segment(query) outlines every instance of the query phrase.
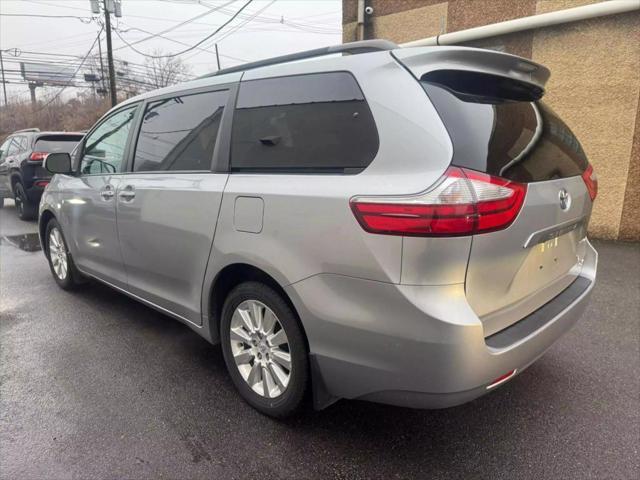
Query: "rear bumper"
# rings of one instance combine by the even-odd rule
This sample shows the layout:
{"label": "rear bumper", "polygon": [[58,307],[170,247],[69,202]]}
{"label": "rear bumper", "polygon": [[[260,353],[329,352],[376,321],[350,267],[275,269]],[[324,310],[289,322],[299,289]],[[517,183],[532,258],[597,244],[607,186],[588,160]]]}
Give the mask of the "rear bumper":
{"label": "rear bumper", "polygon": [[45,187],[44,182],[48,183],[52,177],[50,173],[43,167],[41,162],[32,162],[27,160],[22,163],[20,173],[20,179],[24,186],[28,198],[30,202],[37,205],[41,198]]}
{"label": "rear bumper", "polygon": [[579,279],[585,288],[575,291],[574,299],[560,295],[525,319],[526,325],[506,333],[496,343],[496,337],[485,338],[482,323],[466,301],[463,284],[432,286],[397,285],[329,274],[321,274],[291,285],[287,289],[301,317],[308,337],[312,361],[316,407],[323,407],[338,398],[355,398],[415,408],[444,408],[464,403],[493,390],[486,388],[497,378],[514,369],[519,373],[541,356],[555,341],[573,326],[585,310],[595,282],[597,259],[596,252],[589,243]]}
{"label": "rear bumper", "polygon": [[46,184],[39,184],[39,182],[49,182],[50,178],[37,178],[33,180],[31,186],[25,189],[28,198],[31,203],[38,205],[42,196],[43,192],[46,187]]}

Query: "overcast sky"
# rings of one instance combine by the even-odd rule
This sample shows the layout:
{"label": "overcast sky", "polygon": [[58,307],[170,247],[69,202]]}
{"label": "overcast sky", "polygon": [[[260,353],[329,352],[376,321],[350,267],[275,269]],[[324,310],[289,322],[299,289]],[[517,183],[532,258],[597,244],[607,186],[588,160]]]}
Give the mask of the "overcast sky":
{"label": "overcast sky", "polygon": [[[213,44],[218,43],[223,67],[297,51],[341,43],[341,0],[252,0],[238,17],[216,35],[196,49],[179,56],[191,66],[191,72],[196,75],[215,70],[216,62]],[[51,61],[62,59],[79,64],[79,60],[55,55],[70,55],[85,56],[97,36],[100,26],[90,11],[90,0],[0,0],[0,47],[3,51],[4,67],[9,81],[19,81],[19,61],[41,59]],[[133,46],[138,50],[146,54],[161,48],[165,53],[181,52],[204,38],[230,19],[249,0],[122,0],[122,17],[113,20],[114,26],[128,44],[147,39]],[[116,58],[143,65],[146,58],[131,49],[114,32],[113,41]],[[29,91],[26,84],[7,84],[7,95],[28,99]],[[197,19],[162,34],[166,38],[150,37],[200,15]],[[102,48],[106,50],[106,39],[102,34]],[[49,87],[49,93],[56,92],[60,87]],[[56,17],[33,17],[16,15],[39,15]],[[69,88],[66,97],[76,90]],[[69,16],[82,18],[57,18]]]}

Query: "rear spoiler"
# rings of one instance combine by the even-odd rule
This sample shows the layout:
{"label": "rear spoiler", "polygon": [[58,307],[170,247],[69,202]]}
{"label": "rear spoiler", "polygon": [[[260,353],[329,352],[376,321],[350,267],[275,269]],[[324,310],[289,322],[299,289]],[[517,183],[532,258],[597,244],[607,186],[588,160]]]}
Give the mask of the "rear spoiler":
{"label": "rear spoiler", "polygon": [[413,47],[396,49],[392,51],[392,55],[418,79],[422,78],[426,73],[442,70],[456,70],[482,73],[504,77],[528,83],[543,90],[551,72],[545,67],[530,60],[510,54],[489,50],[467,47],[439,47]]}

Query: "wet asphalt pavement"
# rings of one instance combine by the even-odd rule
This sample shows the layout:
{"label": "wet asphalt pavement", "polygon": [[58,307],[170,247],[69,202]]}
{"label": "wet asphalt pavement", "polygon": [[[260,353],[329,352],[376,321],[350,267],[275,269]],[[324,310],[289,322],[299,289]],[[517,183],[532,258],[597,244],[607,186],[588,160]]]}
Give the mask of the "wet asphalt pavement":
{"label": "wet asphalt pavement", "polygon": [[91,284],[76,294],[64,292],[55,285],[42,253],[21,250],[19,235],[36,231],[36,224],[18,221],[10,201],[0,215],[0,246],[0,479],[124,478],[194,478],[336,478],[631,479],[639,478],[640,412],[640,244],[593,242],[600,253],[599,276],[590,307],[579,324],[527,371],[487,396],[464,406],[438,411],[422,411],[344,400],[321,412],[310,411],[291,421],[279,422],[262,416],[239,399],[227,374],[220,351],[177,322],[101,285]]}

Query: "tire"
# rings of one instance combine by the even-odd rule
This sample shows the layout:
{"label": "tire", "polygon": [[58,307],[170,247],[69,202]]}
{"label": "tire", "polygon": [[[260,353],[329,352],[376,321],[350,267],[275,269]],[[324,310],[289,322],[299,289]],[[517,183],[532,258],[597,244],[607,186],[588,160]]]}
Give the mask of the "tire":
{"label": "tire", "polygon": [[[309,373],[307,347],[297,316],[280,294],[270,287],[262,283],[251,281],[239,285],[230,292],[226,299],[223,307],[220,326],[222,347],[225,362],[232,380],[243,399],[257,410],[271,417],[282,418],[292,415],[301,409],[305,399],[309,381]],[[264,321],[255,322],[256,312],[253,307],[258,307]],[[249,316],[248,322],[243,320],[240,310]],[[263,331],[272,331],[267,336]],[[290,360],[287,367],[287,355]],[[275,322],[271,314],[275,315]],[[256,323],[260,326],[256,330]],[[240,364],[236,364],[236,358]]]}
{"label": "tire", "polygon": [[0,208],[1,210],[4,206],[4,197],[0,197]]}
{"label": "tire", "polygon": [[[72,290],[85,283],[85,279],[82,274],[78,271],[69,252],[62,230],[57,220],[51,218],[46,227],[44,240],[46,248],[46,254],[52,275],[57,284],[64,290]],[[62,268],[63,263],[66,267]]]}
{"label": "tire", "polygon": [[29,200],[24,187],[21,182],[17,182],[15,186],[14,191],[15,204],[18,215],[20,219],[25,221],[32,220],[36,218],[37,210],[37,206],[35,205]]}

